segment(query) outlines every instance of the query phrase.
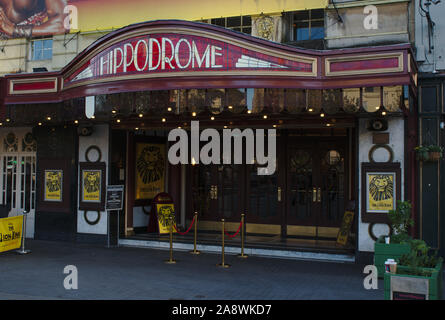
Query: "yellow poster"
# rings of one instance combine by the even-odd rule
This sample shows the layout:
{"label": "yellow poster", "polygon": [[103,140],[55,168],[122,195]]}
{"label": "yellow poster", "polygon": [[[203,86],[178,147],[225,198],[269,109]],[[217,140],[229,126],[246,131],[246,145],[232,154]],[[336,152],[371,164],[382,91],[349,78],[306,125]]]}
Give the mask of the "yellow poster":
{"label": "yellow poster", "polygon": [[385,213],[391,210],[395,209],[395,188],[394,181],[395,173],[368,173],[368,208],[367,208],[369,212],[383,212]]}
{"label": "yellow poster", "polygon": [[11,250],[20,248],[21,244],[22,234],[22,230],[23,216],[18,216],[14,217],[0,219],[0,252],[5,252]]}
{"label": "yellow poster", "polygon": [[83,202],[101,202],[101,176],[102,170],[83,170],[82,175],[83,178],[82,199]]}
{"label": "yellow poster", "polygon": [[44,200],[47,201],[62,201],[62,186],[63,174],[62,170],[45,170],[45,193]]}
{"label": "yellow poster", "polygon": [[175,229],[176,225],[175,218],[174,204],[157,204],[156,206],[158,219],[159,229],[159,233],[161,234],[165,234],[170,232],[169,217],[172,217],[173,225],[172,224],[173,229],[173,233],[176,233]]}
{"label": "yellow poster", "polygon": [[136,145],[136,154],[135,161],[136,159],[135,172],[135,200],[146,199],[152,199],[159,193],[164,191],[165,175],[165,146],[162,144],[138,143]]}

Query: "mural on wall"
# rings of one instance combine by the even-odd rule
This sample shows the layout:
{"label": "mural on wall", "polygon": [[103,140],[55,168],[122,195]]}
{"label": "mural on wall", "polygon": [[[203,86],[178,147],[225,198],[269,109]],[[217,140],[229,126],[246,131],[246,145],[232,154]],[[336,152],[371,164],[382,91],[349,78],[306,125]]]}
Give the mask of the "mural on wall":
{"label": "mural on wall", "polygon": [[136,172],[136,188],[135,199],[140,200],[153,199],[155,195],[163,191],[164,191],[165,175],[165,146],[161,144],[137,143],[136,146],[136,164],[135,168]]}
{"label": "mural on wall", "polygon": [[71,30],[65,29],[64,22],[67,15],[64,12],[67,5],[67,0],[0,0],[0,38],[28,38],[46,36],[65,33]]}
{"label": "mural on wall", "polygon": [[44,201],[62,201],[63,171],[61,170],[45,170],[45,180],[44,184],[45,186],[45,190]]}

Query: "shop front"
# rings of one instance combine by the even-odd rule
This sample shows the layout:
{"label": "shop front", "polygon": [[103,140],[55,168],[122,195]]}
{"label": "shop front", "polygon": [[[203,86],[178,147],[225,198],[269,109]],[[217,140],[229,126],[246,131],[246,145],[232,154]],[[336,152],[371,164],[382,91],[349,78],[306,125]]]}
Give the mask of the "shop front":
{"label": "shop front", "polygon": [[[3,79],[4,101],[2,125],[6,135],[24,127],[31,127],[37,155],[35,232],[37,238],[102,239],[107,231],[107,217],[102,193],[106,185],[125,184],[125,205],[119,218],[122,238],[150,236],[151,201],[158,192],[168,192],[174,199],[177,226],[188,227],[197,212],[200,231],[208,237],[220,229],[220,219],[226,219],[228,232],[237,230],[242,213],[246,215],[246,231],[251,243],[274,243],[279,247],[294,243],[297,247],[338,248],[335,243],[346,209],[352,209],[356,214],[350,230],[350,241],[340,249],[352,252],[367,251],[373,240],[371,236],[385,229],[385,221],[368,214],[362,215],[361,163],[398,163],[401,169],[400,198],[415,199],[411,152],[405,153],[416,140],[417,131],[409,131],[407,124],[414,119],[413,98],[416,94],[416,71],[410,45],[402,45],[323,51],[306,50],[275,43],[206,24],[177,21],[155,21],[133,25],[113,32],[95,42],[59,72],[9,75]],[[216,129],[222,138],[226,132],[231,135],[231,156],[229,160],[212,153],[212,162],[199,161],[193,154],[193,125],[199,125],[200,130]],[[175,141],[169,141],[169,133],[175,129],[184,129],[190,142],[186,163],[172,164],[168,155]],[[266,153],[274,148],[273,170],[266,169],[248,139],[253,131],[257,140],[262,136],[266,142]],[[58,178],[57,171],[64,175],[59,184],[64,188],[52,198],[44,186],[50,175]],[[197,148],[202,152],[208,140],[201,137]],[[87,190],[88,181],[100,189],[97,193]],[[267,139],[272,133],[274,144]],[[240,155],[242,162],[233,161]]]}

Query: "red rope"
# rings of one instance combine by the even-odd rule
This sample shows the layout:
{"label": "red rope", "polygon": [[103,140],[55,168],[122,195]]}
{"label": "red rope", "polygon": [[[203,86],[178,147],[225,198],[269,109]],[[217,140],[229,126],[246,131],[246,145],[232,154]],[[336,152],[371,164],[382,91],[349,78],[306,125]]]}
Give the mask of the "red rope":
{"label": "red rope", "polygon": [[242,223],[242,221],[241,221],[238,229],[235,234],[231,235],[225,230],[224,231],[226,235],[230,238],[233,238],[237,236],[241,229]]}
{"label": "red rope", "polygon": [[186,232],[182,233],[178,231],[175,224],[173,225],[175,230],[178,234],[183,235],[187,234],[191,229],[195,221],[195,217],[194,217],[190,226]]}

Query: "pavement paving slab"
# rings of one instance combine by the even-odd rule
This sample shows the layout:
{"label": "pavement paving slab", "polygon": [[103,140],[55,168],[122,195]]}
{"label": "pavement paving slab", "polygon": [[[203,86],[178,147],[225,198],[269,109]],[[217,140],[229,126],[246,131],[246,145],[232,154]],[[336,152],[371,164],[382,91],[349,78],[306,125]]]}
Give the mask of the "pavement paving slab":
{"label": "pavement paving slab", "polygon": [[[171,266],[163,262],[169,258],[169,251],[129,247],[109,248],[93,244],[29,240],[26,247],[33,251],[27,255],[19,255],[14,252],[0,253],[0,300],[45,300],[49,299],[116,300],[281,300],[376,300],[383,299],[383,281],[379,280],[377,290],[367,290],[363,288],[364,272],[364,265],[349,263],[341,263],[254,257],[241,259],[234,255],[226,255],[226,262],[232,266],[228,270],[216,266],[222,261],[220,255],[204,253],[196,256],[185,252],[173,252],[177,263]],[[68,290],[64,289],[64,268],[68,265],[76,266],[78,273],[78,290]]]}

